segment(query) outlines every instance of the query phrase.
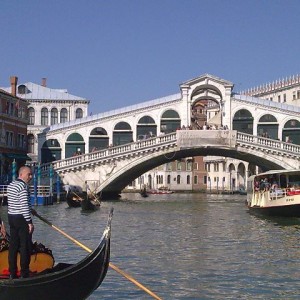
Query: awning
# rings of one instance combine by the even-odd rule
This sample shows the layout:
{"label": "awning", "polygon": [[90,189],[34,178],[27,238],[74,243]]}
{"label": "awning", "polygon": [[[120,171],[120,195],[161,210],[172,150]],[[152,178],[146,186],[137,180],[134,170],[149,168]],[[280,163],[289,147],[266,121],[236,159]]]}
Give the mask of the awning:
{"label": "awning", "polygon": [[3,156],[10,159],[21,160],[27,160],[25,161],[30,160],[30,161],[32,160],[27,154],[13,153],[2,153]]}

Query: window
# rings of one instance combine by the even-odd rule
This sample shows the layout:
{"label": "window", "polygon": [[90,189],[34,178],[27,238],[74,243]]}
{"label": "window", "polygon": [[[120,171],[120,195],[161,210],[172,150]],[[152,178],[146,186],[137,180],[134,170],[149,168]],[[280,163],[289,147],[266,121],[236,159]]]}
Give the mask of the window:
{"label": "window", "polygon": [[166,170],[168,171],[172,171],[172,163],[167,163],[166,166]]}
{"label": "window", "polygon": [[187,162],[187,166],[186,167],[187,171],[192,171],[192,161],[188,160]]}
{"label": "window", "polygon": [[281,96],[279,94],[278,99],[279,104],[281,101]]}
{"label": "window", "polygon": [[29,136],[28,134],[28,152],[30,153],[34,153],[34,137],[31,133]]}
{"label": "window", "polygon": [[300,91],[297,91],[297,99],[300,99]]}
{"label": "window", "polygon": [[167,184],[171,184],[171,175],[167,175]]}
{"label": "window", "polygon": [[180,184],[181,182],[181,176],[179,175],[177,175],[177,184]]}
{"label": "window", "polygon": [[68,112],[66,108],[62,108],[60,114],[60,123],[63,123],[68,121]]}
{"label": "window", "polygon": [[181,169],[181,161],[177,161],[177,170],[180,171]]}
{"label": "window", "polygon": [[58,122],[58,112],[57,108],[52,108],[51,113],[51,125],[57,124]]}
{"label": "window", "polygon": [[187,175],[187,184],[190,185],[191,184],[190,179],[190,175]]}
{"label": "window", "polygon": [[48,109],[46,108],[42,108],[41,113],[41,125],[47,126],[48,124]]}
{"label": "window", "polygon": [[219,171],[219,163],[214,163],[214,171],[217,172]]}
{"label": "window", "polygon": [[33,107],[31,107],[28,109],[29,121],[29,125],[34,125],[35,121],[35,111]]}
{"label": "window", "polygon": [[76,111],[76,119],[82,118],[83,116],[83,110],[81,108],[77,108]]}
{"label": "window", "polygon": [[[198,176],[196,174],[194,177],[194,184],[198,184]],[[204,177],[206,177],[205,175]]]}
{"label": "window", "polygon": [[283,102],[286,102],[286,94],[284,94],[283,97]]}

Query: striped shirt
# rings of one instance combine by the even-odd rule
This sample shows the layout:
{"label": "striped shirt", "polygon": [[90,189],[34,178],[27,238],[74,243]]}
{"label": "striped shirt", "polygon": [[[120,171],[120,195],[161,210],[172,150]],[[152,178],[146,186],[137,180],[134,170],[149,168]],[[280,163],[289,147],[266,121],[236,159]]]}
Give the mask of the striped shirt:
{"label": "striped shirt", "polygon": [[32,223],[31,212],[31,207],[30,194],[29,187],[23,180],[19,179],[18,179],[9,184],[9,185],[7,189],[7,193],[8,213],[10,215],[24,215],[23,216],[27,222],[28,223]]}

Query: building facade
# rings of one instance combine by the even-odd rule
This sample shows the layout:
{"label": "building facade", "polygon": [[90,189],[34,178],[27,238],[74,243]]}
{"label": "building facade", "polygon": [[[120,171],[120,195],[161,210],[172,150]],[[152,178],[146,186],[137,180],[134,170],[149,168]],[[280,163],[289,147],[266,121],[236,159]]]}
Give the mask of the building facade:
{"label": "building facade", "polygon": [[[46,78],[43,78],[41,84],[37,84],[29,82],[16,85],[16,96],[28,102],[28,122],[27,144],[28,154],[31,158],[33,163],[38,161],[38,134],[39,134],[52,125],[65,123],[69,121],[86,117],[88,114],[88,106],[90,101],[84,98],[72,95],[65,89],[55,89],[47,87],[47,83]],[[41,146],[45,149],[43,149],[44,160],[47,161],[56,160],[60,159],[59,152],[53,153],[49,153],[47,144]],[[11,88],[2,88],[7,91]]]}
{"label": "building facade", "polygon": [[17,167],[24,165],[27,160],[30,159],[27,155],[27,136],[28,114],[27,115],[28,102],[16,96],[17,82],[17,77],[10,77],[11,86],[8,92],[0,89],[0,135],[0,159],[1,163],[0,172],[0,182],[3,183],[10,181],[13,176],[16,176]]}

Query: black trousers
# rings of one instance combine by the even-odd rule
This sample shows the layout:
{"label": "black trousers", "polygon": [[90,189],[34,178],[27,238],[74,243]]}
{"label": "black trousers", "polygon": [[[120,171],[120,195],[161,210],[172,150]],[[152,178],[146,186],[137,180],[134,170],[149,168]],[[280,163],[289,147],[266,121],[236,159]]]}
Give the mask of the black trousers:
{"label": "black trousers", "polygon": [[21,276],[28,277],[29,273],[29,268],[31,252],[31,247],[32,243],[31,238],[31,234],[29,234],[29,228],[28,224],[22,215],[8,215],[8,219],[10,228],[10,236],[9,255],[8,259],[9,261],[9,271],[12,276],[16,276],[17,272],[17,255],[20,251],[20,258]]}

